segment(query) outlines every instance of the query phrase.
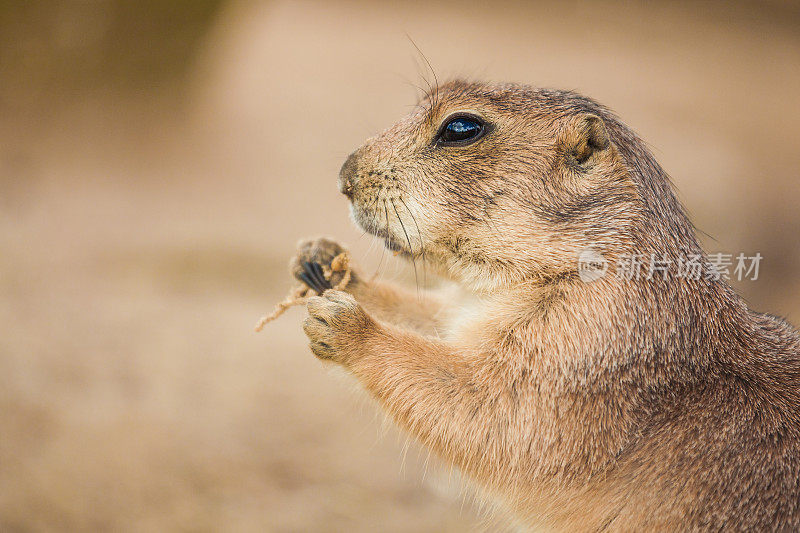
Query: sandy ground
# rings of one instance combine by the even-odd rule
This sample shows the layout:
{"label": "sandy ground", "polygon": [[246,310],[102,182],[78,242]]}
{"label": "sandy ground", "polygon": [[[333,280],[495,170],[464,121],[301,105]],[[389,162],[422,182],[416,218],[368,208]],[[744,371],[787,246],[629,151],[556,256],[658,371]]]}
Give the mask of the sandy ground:
{"label": "sandy ground", "polygon": [[[460,5],[274,2],[228,4],[216,15],[181,81],[145,89],[77,91],[39,101],[20,78],[15,93],[2,102],[6,120],[0,122],[0,530],[242,531],[495,531],[500,521],[474,504],[455,476],[394,429],[348,377],[317,362],[307,350],[297,309],[256,335],[251,326],[289,287],[285,265],[298,238],[326,233],[352,245],[356,259],[374,271],[381,251],[348,221],[345,199],[336,192],[335,176],[347,153],[414,106],[422,68],[411,38],[430,60],[440,78],[459,76],[577,89],[612,107],[647,140],[671,175],[711,250],[763,254],[761,279],[737,285],[755,307],[800,320],[800,188],[797,183],[800,160],[800,12],[794,3],[776,2],[764,6],[667,3],[648,8],[606,3]],[[408,281],[408,268],[390,259],[381,276]]]}

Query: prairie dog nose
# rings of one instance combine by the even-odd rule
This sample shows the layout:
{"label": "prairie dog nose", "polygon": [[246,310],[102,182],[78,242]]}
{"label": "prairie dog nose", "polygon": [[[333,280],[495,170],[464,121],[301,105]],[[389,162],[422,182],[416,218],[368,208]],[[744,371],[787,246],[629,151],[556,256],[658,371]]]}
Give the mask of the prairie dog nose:
{"label": "prairie dog nose", "polygon": [[340,192],[349,198],[352,199],[356,185],[357,152],[353,152],[348,157],[342,166],[339,175],[338,184]]}

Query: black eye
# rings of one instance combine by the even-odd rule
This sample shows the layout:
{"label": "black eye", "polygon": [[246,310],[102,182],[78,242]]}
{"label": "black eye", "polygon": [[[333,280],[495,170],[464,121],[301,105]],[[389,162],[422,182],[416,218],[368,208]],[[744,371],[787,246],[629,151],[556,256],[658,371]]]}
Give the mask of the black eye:
{"label": "black eye", "polygon": [[437,140],[440,145],[462,145],[471,143],[480,138],[484,133],[486,129],[485,125],[479,119],[469,116],[462,116],[451,119],[444,124],[439,133]]}

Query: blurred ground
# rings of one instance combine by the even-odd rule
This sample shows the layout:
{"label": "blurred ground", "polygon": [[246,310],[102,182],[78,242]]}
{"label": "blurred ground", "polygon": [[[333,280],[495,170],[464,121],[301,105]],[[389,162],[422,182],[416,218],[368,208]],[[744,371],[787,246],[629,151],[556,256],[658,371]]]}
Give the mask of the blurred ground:
{"label": "blurred ground", "polygon": [[[340,164],[352,149],[403,114],[416,100],[420,61],[407,33],[429,58],[440,79],[456,75],[576,89],[612,107],[647,140],[672,177],[711,250],[763,254],[761,279],[737,285],[754,306],[800,321],[800,187],[796,186],[800,161],[800,8],[794,3],[658,3],[646,8],[628,3],[436,4],[263,2],[148,2],[0,3],[0,405],[0,530],[477,531],[496,528],[496,521],[476,508],[444,469],[414,447],[404,456],[405,438],[388,425],[348,378],[325,368],[307,352],[296,309],[257,336],[251,326],[287,289],[286,263],[298,238],[326,233],[352,244],[356,257],[373,270],[381,253],[351,225],[334,181]],[[406,278],[406,268],[391,261],[383,276]]]}

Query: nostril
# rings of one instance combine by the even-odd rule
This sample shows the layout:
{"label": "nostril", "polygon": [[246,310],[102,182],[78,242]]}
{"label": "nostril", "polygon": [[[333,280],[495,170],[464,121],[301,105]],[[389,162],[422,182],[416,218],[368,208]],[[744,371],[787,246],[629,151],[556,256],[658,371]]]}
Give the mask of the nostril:
{"label": "nostril", "polygon": [[350,154],[340,170],[338,183],[340,192],[352,199],[357,181],[356,177],[357,161],[356,151],[355,153]]}
{"label": "nostril", "polygon": [[340,180],[340,184],[339,188],[341,193],[342,193],[349,198],[352,199],[353,195],[353,186],[348,177],[344,181]]}

